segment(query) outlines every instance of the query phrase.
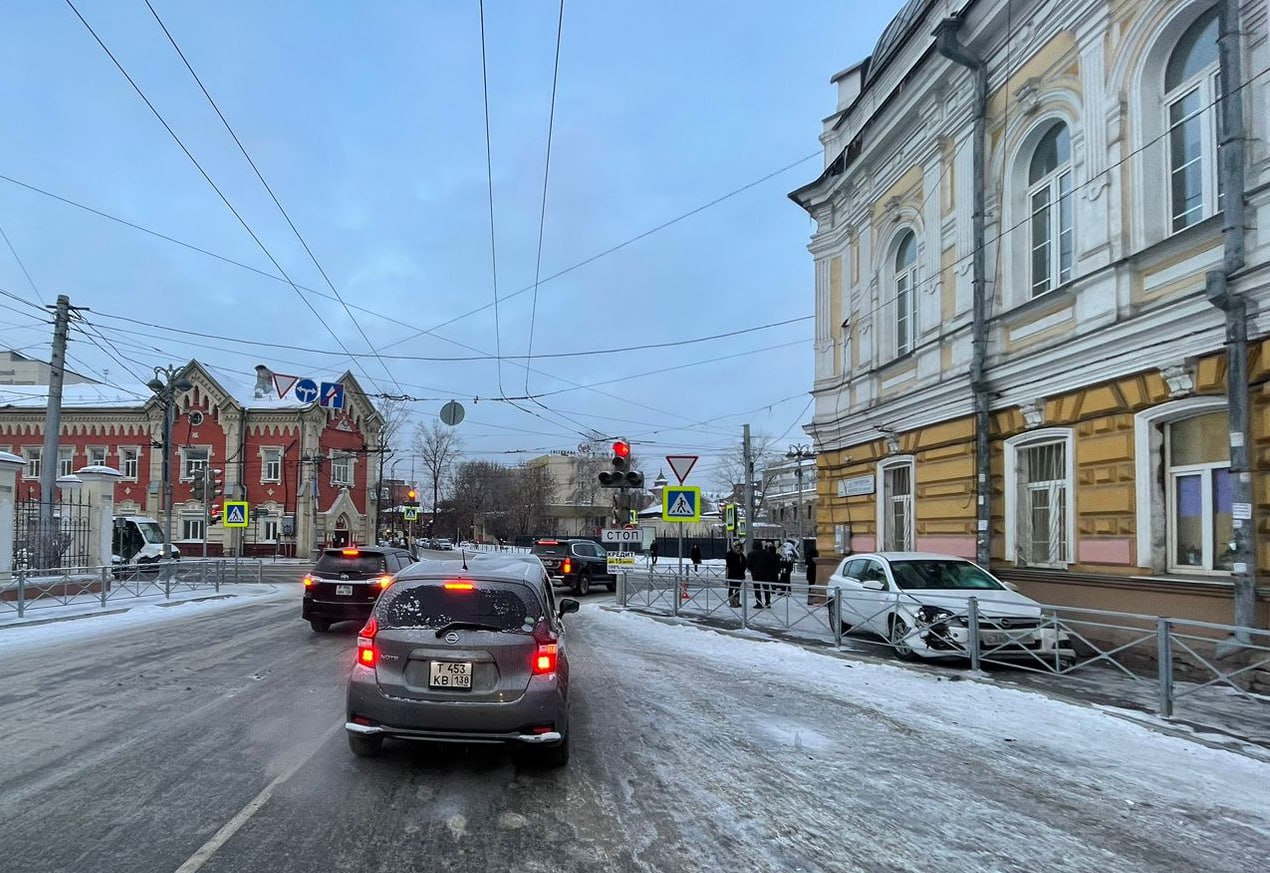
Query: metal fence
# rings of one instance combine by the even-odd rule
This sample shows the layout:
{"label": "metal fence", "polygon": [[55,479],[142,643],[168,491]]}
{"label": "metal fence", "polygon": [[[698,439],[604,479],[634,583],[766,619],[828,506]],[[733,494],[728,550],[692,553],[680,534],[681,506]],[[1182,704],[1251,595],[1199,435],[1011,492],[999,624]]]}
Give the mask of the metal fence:
{"label": "metal fence", "polygon": [[1264,726],[1270,702],[1270,631],[1172,618],[1047,605],[1029,609],[989,591],[967,598],[964,607],[900,605],[895,592],[843,592],[836,588],[793,582],[789,585],[725,579],[715,568],[684,571],[672,567],[633,571],[618,575],[617,605],[820,642],[843,650],[887,652],[908,659],[932,657],[957,660],[973,669],[1022,680],[1018,684],[1047,684],[1027,677],[1070,685],[1079,681],[1084,691],[1149,708],[1168,718],[1175,716],[1180,706],[1214,707],[1234,699],[1254,705],[1245,717]]}
{"label": "metal fence", "polygon": [[64,492],[59,499],[47,504],[37,498],[19,501],[14,504],[13,565],[15,569],[50,568],[71,568],[91,563],[90,520],[90,504],[86,496],[78,492]]}
{"label": "metal fence", "polygon": [[258,583],[262,581],[264,561],[259,560],[195,560],[166,561],[138,566],[93,567],[89,566],[37,570],[16,569],[11,580],[0,583],[0,615],[13,611],[20,617],[25,617],[28,612],[45,608],[81,605],[106,608],[113,602],[149,596],[171,597],[175,594],[203,591],[219,592],[224,585],[238,583]]}

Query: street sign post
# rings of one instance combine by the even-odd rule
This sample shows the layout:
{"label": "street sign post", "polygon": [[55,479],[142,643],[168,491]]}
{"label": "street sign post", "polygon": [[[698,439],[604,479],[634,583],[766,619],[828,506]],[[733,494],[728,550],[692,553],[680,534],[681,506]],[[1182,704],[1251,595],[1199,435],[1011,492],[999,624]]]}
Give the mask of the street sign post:
{"label": "street sign post", "polygon": [[250,519],[250,504],[246,501],[226,501],[224,505],[224,525],[228,528],[248,528]]}
{"label": "street sign post", "polygon": [[602,542],[607,543],[630,544],[641,542],[642,536],[642,532],[637,529],[602,529]]}
{"label": "street sign post", "polygon": [[662,520],[668,522],[691,523],[700,521],[702,504],[700,487],[694,486],[666,486],[663,490]]}
{"label": "street sign post", "polygon": [[699,459],[699,456],[691,455],[669,455],[664,457],[681,485],[682,485]]}
{"label": "street sign post", "polygon": [[419,515],[419,507],[407,506],[403,508],[403,520],[407,522],[414,522],[418,521]]}

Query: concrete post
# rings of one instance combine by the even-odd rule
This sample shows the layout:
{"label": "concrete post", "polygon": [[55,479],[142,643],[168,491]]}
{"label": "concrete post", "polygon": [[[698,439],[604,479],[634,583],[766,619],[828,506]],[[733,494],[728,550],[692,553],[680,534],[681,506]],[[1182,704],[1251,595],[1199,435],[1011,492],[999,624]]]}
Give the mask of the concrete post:
{"label": "concrete post", "polygon": [[98,465],[81,468],[75,474],[82,482],[83,493],[89,507],[89,530],[90,554],[99,567],[112,567],[112,543],[115,483],[122,476],[119,471],[111,467]]}
{"label": "concrete post", "polygon": [[0,585],[10,583],[13,579],[15,523],[16,515],[17,479],[25,465],[24,458],[8,452],[0,452]]}

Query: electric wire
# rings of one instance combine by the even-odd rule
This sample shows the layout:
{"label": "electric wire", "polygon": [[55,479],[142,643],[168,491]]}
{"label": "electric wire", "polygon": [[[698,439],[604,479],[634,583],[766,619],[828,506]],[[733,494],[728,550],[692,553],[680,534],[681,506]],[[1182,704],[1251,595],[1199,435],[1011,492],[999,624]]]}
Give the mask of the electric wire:
{"label": "electric wire", "polygon": [[13,257],[19,266],[29,285],[42,306],[46,304],[44,298],[38,288],[26,266],[10,239],[2,224],[0,226],[0,234]]}

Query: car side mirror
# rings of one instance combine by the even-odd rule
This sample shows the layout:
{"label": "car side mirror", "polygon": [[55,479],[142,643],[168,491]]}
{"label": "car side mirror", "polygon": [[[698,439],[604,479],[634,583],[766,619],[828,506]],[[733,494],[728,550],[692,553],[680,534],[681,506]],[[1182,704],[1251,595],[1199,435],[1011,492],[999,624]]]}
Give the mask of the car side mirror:
{"label": "car side mirror", "polygon": [[577,613],[580,608],[580,602],[574,599],[566,598],[559,602],[558,617],[562,618],[566,614]]}
{"label": "car side mirror", "polygon": [[886,590],[886,585],[883,581],[875,579],[871,579],[861,582],[863,590],[880,591]]}
{"label": "car side mirror", "polygon": [[1013,592],[1018,592],[1019,590],[1018,586],[1014,583],[1005,580],[1001,580],[1001,581],[1005,588]]}

